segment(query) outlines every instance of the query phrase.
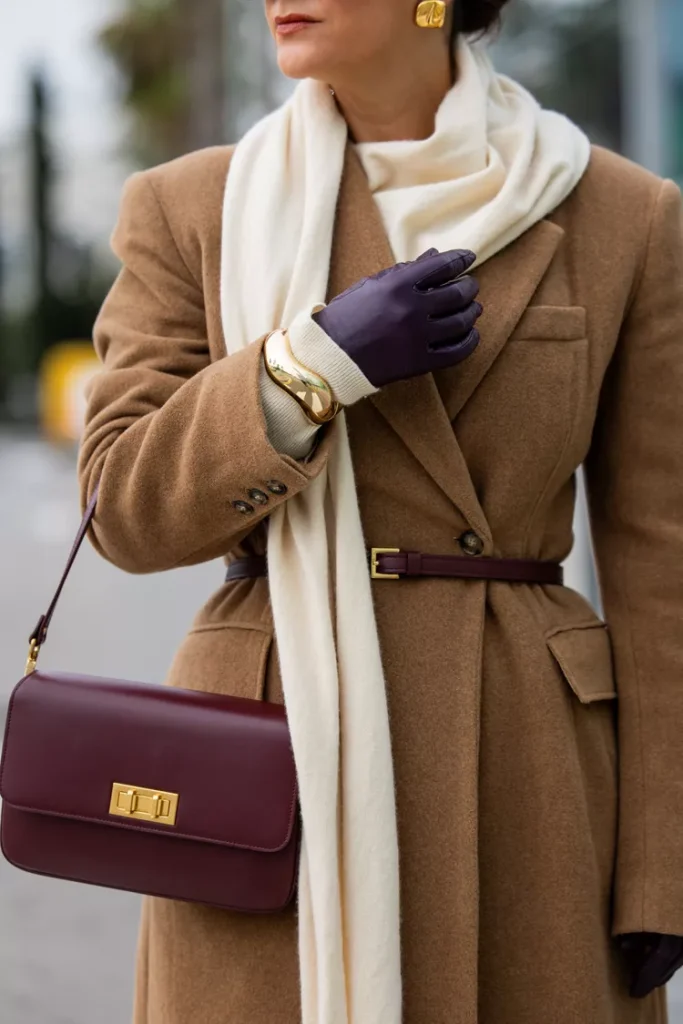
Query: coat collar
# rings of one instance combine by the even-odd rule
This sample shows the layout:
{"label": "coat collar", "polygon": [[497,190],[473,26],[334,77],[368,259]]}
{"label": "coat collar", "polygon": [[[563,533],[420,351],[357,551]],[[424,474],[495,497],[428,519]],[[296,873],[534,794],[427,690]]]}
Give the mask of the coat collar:
{"label": "coat collar", "polygon": [[[564,234],[563,228],[549,221],[541,221],[520,238],[475,271],[481,287],[480,298],[485,311],[480,320],[481,343],[475,353],[464,363],[451,369],[397,383],[373,396],[370,400],[436,482],[459,509],[471,527],[490,543],[490,531],[455,434],[453,423],[497,358],[532,298],[547,270]],[[396,262],[359,158],[351,144],[347,148],[337,210],[329,283],[329,297],[337,295],[360,278],[374,274]]]}

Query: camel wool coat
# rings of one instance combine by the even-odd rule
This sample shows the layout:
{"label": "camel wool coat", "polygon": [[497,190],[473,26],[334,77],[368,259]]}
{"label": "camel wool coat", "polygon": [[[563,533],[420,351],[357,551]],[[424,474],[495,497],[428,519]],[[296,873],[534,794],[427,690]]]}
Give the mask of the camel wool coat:
{"label": "camel wool coat", "polygon": [[[569,587],[441,579],[372,582],[387,683],[396,777],[401,873],[404,1024],[654,1024],[667,1018],[662,990],[639,1002],[628,997],[628,974],[613,937],[637,931],[683,932],[683,221],[678,189],[597,148],[584,179],[560,208],[475,272],[481,282],[481,345],[466,364],[397,384],[349,409],[348,424],[367,545],[462,555],[462,535],[476,534],[483,555],[564,560],[571,550],[576,471],[584,462],[605,619]],[[95,345],[105,367],[92,386],[80,462],[83,499],[102,481],[93,539],[102,555],[127,571],[145,573],[265,551],[267,515],[321,473],[335,433],[324,429],[311,457],[298,463],[270,446],[258,392],[263,339],[227,358],[219,307],[221,209],[231,150],[219,146],[131,177],[112,242],[123,267],[96,324]],[[178,902],[146,899],[140,940],[134,1024],[299,1024],[296,910],[269,917],[248,917]],[[169,684],[281,702],[282,690],[266,579],[225,583],[208,600],[173,662]],[[355,150],[349,145],[337,212],[329,296],[395,262]],[[255,487],[269,493],[269,504],[245,515],[232,506]]]}

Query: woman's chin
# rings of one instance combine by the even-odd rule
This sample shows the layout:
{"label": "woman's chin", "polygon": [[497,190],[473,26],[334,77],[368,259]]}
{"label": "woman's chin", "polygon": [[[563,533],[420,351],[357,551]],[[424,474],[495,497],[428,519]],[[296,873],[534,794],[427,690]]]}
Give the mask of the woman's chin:
{"label": "woman's chin", "polygon": [[311,47],[303,43],[299,44],[289,42],[278,46],[278,64],[281,71],[288,78],[297,80],[307,78],[312,78],[327,81],[327,63],[321,56],[319,52],[313,52]]}

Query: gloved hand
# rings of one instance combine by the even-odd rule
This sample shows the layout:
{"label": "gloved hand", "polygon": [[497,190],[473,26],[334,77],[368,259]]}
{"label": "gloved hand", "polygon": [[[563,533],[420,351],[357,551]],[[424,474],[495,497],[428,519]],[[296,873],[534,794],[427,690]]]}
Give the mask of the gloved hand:
{"label": "gloved hand", "polygon": [[347,354],[375,387],[380,388],[390,383],[455,365],[471,354],[479,343],[479,334],[475,326],[483,307],[475,301],[479,288],[473,276],[463,276],[477,257],[467,250],[454,250],[443,253],[431,249],[414,261],[397,264],[371,277],[362,279],[313,315],[313,319]]}
{"label": "gloved hand", "polygon": [[683,965],[683,937],[652,933],[635,933],[619,937],[619,943],[627,958],[632,974],[632,983],[630,993],[633,998],[644,998],[657,988],[667,984],[673,976]]}

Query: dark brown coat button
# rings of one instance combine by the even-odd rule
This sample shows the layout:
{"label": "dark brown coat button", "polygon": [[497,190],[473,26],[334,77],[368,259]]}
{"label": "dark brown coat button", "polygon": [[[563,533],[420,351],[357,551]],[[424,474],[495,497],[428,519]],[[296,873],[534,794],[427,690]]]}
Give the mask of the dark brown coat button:
{"label": "dark brown coat button", "polygon": [[261,505],[266,505],[270,500],[267,494],[261,490],[257,489],[251,489],[248,493],[249,498],[256,504]]}
{"label": "dark brown coat button", "polygon": [[243,501],[235,501],[231,504],[236,510],[242,514],[246,515],[250,514],[254,512],[254,507],[247,502]]}
{"label": "dark brown coat button", "polygon": [[474,531],[466,531],[459,539],[459,543],[464,552],[469,555],[477,556],[481,555],[484,549],[484,541]]}
{"label": "dark brown coat button", "polygon": [[271,480],[267,482],[267,487],[270,492],[275,495],[283,495],[287,493],[288,489],[286,485],[278,481]]}

